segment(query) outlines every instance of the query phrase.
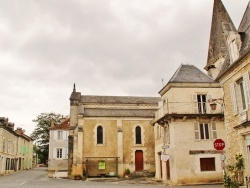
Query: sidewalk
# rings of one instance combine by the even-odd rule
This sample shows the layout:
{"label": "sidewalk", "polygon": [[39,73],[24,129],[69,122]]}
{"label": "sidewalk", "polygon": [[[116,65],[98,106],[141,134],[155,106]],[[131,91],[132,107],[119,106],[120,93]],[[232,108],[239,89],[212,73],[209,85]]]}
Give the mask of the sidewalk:
{"label": "sidewalk", "polygon": [[137,184],[157,185],[158,185],[170,187],[203,187],[209,187],[218,188],[223,187],[223,184],[221,183],[202,184],[184,185],[172,186],[174,185],[168,185],[160,180],[156,179],[153,177],[131,177],[127,178],[87,178],[86,181],[91,182],[107,182],[112,183]]}
{"label": "sidewalk", "polygon": [[133,178],[135,177],[132,177],[128,178],[87,178],[86,181],[93,182],[116,182],[130,184],[153,184],[164,185],[166,184],[161,181],[163,180],[158,180],[152,177],[139,177]]}

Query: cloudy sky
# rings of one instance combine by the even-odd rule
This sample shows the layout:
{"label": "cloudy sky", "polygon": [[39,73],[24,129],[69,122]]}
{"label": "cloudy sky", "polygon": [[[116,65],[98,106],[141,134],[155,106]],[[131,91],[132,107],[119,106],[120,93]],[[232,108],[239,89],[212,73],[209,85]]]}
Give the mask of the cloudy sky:
{"label": "cloudy sky", "polygon": [[[119,95],[142,96],[159,96],[158,92],[163,86],[162,80],[166,84],[180,64],[193,64],[202,70],[206,63],[213,4],[213,0],[21,0],[0,0],[0,113],[0,117],[8,117],[10,122],[15,123],[15,127],[22,127],[28,135],[33,131],[35,125],[32,121],[42,112],[52,112],[69,115],[69,98],[73,88],[73,84],[76,83],[76,90],[88,95]],[[222,0],[237,28],[249,0]]]}

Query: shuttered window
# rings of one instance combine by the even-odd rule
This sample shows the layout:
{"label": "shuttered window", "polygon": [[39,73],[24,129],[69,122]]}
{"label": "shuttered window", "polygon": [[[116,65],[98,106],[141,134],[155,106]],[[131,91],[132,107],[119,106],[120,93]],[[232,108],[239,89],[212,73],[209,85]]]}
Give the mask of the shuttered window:
{"label": "shuttered window", "polygon": [[[217,138],[217,135],[215,122],[210,123],[213,125],[211,125],[207,123],[201,123],[195,122],[194,125],[194,134],[195,140],[207,140],[211,139],[211,135],[212,133],[212,138],[215,139]],[[210,131],[211,129],[211,133]]]}
{"label": "shuttered window", "polygon": [[241,78],[240,78],[236,81],[230,84],[230,93],[233,106],[233,109],[234,115],[237,115],[238,113],[243,111],[249,108],[250,106],[250,90],[249,73],[247,72],[243,74]]}
{"label": "shuttered window", "polygon": [[199,114],[206,114],[210,112],[209,107],[208,109],[207,101],[212,98],[211,95],[205,94],[195,94],[191,97],[193,98],[194,106],[194,113]]}

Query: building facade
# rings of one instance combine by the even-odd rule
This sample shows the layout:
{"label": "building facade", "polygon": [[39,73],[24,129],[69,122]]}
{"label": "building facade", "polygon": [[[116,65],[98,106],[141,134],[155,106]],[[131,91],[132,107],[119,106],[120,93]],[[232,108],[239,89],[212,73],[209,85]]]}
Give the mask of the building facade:
{"label": "building facade", "polygon": [[236,29],[227,11],[221,1],[222,0],[215,0],[213,14],[209,46],[208,59],[207,66],[204,68],[213,75],[214,79],[219,81],[224,91],[224,98],[223,102],[225,106],[225,125],[227,137],[227,141],[228,149],[226,153],[227,159],[226,161],[228,165],[234,165],[236,162],[236,156],[242,155],[244,162],[243,174],[241,174],[241,181],[243,181],[245,176],[250,176],[250,162],[249,158],[250,150],[250,123],[249,119],[250,109],[250,96],[249,92],[250,84],[249,80],[250,64],[250,4],[248,4],[238,29]]}
{"label": "building facade", "polygon": [[68,117],[67,119],[62,120],[61,124],[55,125],[54,126],[53,120],[50,130],[49,149],[48,170],[48,177],[68,177],[68,144],[69,124],[70,121]]}
{"label": "building facade", "polygon": [[144,171],[153,172],[155,171],[154,155],[154,137],[153,128],[150,123],[154,117],[159,99],[158,97],[134,97],[112,96],[97,96],[81,95],[81,92],[76,92],[75,85],[70,98],[70,117],[69,140],[69,176],[70,178],[86,176],[88,177],[101,176],[123,176],[125,170],[132,172],[140,172]]}
{"label": "building facade", "polygon": [[15,171],[31,169],[32,168],[33,152],[33,139],[28,136],[24,134],[24,130],[18,127],[15,131],[14,128],[14,124],[9,122],[8,118],[2,117],[0,117],[0,175],[9,174],[15,172]]}
{"label": "building facade", "polygon": [[159,93],[161,96],[161,101],[159,104],[159,109],[156,113],[155,118],[153,122],[155,135],[155,152],[156,174],[156,179],[161,179],[168,183],[173,185],[192,184],[202,183],[221,182],[223,178],[223,173],[221,156],[225,151],[219,151],[214,148],[214,141],[219,138],[225,140],[224,126],[223,121],[223,108],[219,103],[215,109],[211,109],[209,104],[213,104],[212,99],[223,97],[223,92],[219,83],[215,81],[195,67],[191,65],[181,65],[167,84],[163,87]]}

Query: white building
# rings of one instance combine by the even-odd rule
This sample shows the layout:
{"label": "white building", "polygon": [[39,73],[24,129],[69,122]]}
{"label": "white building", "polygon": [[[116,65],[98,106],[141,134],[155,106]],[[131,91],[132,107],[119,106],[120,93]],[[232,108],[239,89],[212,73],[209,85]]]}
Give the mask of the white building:
{"label": "white building", "polygon": [[[224,140],[225,134],[223,120],[223,113],[220,103],[215,110],[210,110],[210,102],[215,101],[214,99],[218,99],[223,97],[222,89],[219,84],[192,65],[181,65],[170,80],[160,91],[161,101],[154,121],[155,143],[156,174],[156,178],[162,179],[169,184],[189,184],[198,183],[221,182],[223,178],[220,156],[225,151],[218,151],[214,149],[213,141],[218,138]],[[165,160],[161,160],[161,156],[165,156]],[[168,156],[171,159],[167,160]],[[220,101],[216,100],[219,103]]]}
{"label": "white building", "polygon": [[50,131],[49,150],[48,171],[48,176],[51,177],[67,177],[68,175],[68,143],[69,123],[70,119],[65,119],[61,124],[57,125],[52,125]]}

